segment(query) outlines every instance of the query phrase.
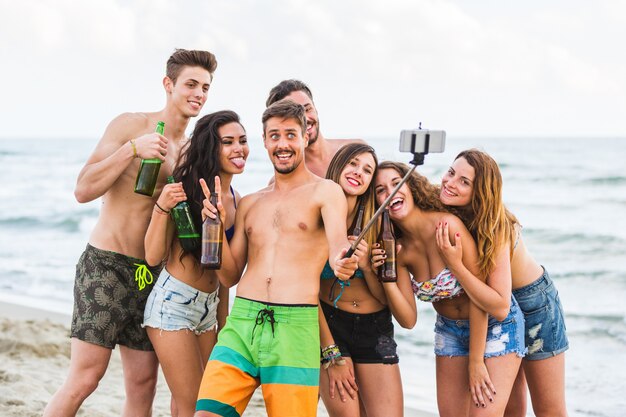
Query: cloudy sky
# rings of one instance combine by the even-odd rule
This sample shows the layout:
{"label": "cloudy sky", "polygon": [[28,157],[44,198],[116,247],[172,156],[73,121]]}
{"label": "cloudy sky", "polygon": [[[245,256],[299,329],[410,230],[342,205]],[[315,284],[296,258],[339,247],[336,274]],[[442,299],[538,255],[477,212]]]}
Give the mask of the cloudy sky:
{"label": "cloudy sky", "polygon": [[211,50],[218,57],[218,68],[203,114],[228,107],[240,113],[250,135],[261,132],[260,118],[269,89],[284,78],[300,78],[310,85],[320,114],[321,127],[326,137],[397,137],[399,130],[414,127],[421,121],[426,127],[446,129],[451,136],[626,136],[626,0],[566,0],[517,2],[502,0],[270,0],[194,0],[176,1],[154,0],[0,0],[0,74],[3,84],[0,100],[1,138],[99,138],[108,122],[120,112],[160,110],[165,100],[161,82],[166,60],[176,47]]}

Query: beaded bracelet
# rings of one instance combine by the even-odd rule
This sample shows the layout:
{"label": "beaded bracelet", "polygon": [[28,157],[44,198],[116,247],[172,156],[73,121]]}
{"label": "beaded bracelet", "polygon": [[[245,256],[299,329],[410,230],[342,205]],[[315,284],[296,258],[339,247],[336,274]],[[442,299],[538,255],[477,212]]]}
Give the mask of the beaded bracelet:
{"label": "beaded bracelet", "polygon": [[326,347],[322,349],[321,357],[321,363],[324,369],[328,369],[330,366],[337,365],[344,365],[346,361],[342,358],[341,353],[337,345],[333,344]]}

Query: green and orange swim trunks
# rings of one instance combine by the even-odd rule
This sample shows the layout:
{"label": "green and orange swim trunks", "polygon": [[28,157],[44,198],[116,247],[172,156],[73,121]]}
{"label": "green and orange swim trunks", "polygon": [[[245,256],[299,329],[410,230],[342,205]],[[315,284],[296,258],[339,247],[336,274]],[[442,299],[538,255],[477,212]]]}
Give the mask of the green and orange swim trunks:
{"label": "green and orange swim trunks", "polygon": [[268,415],[285,417],[294,416],[315,416],[317,412],[320,360],[318,312],[318,305],[289,305],[258,302],[240,297],[236,297],[225,327],[219,333],[218,341],[211,354],[200,387],[196,411],[207,411],[226,417],[237,417],[241,416],[256,388],[261,384]]}

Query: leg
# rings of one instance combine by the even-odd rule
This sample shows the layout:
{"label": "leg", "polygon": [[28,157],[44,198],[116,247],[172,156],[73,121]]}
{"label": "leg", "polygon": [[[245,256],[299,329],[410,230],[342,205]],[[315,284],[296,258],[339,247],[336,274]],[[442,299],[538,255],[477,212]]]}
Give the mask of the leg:
{"label": "leg", "polygon": [[403,394],[399,365],[397,364],[355,364],[355,368],[361,399],[369,417],[401,417],[404,415]]}
{"label": "leg", "polygon": [[44,416],[48,417],[57,416],[74,416],[83,402],[96,388],[99,382],[104,375],[110,359],[111,349],[85,342],[75,338],[71,338],[71,356],[69,373],[64,383],[53,396],[44,411]]}
{"label": "leg", "polygon": [[527,385],[523,367],[520,367],[515,381],[512,390],[510,397],[505,410],[505,417],[525,417],[527,413]]}
{"label": "leg", "polygon": [[486,358],[485,362],[489,375],[497,393],[494,397],[494,402],[487,404],[485,408],[478,408],[472,405],[470,409],[470,416],[490,417],[494,416],[503,416],[515,380],[521,364],[521,358],[514,353],[510,353],[505,355]]}
{"label": "leg", "polygon": [[198,337],[190,330],[167,331],[150,327],[146,329],[154,347],[172,396],[172,414],[181,417],[190,417],[194,414],[198,392],[204,368],[208,355],[204,358],[201,351],[202,339],[209,341],[215,339],[208,332]]}
{"label": "leg", "polygon": [[120,351],[123,369],[126,396],[122,416],[151,416],[152,410],[152,404],[155,396],[158,371],[158,361],[156,355],[153,351],[144,351],[132,349],[125,346],[120,345]]}
{"label": "leg", "polygon": [[[330,390],[328,371],[324,369],[320,369],[320,395],[328,412],[330,417],[359,417],[359,392],[357,392],[357,398],[353,399],[346,393],[346,401],[342,402],[335,386],[335,392],[334,399],[330,398],[329,388]],[[350,357],[344,358],[346,362],[345,367],[352,368],[354,373],[354,365]]]}
{"label": "leg", "polygon": [[468,356],[456,356],[452,357],[444,356],[436,356],[437,399],[440,417],[461,417],[468,416],[468,412],[470,405],[468,365]]}
{"label": "leg", "polygon": [[537,417],[560,416],[567,416],[565,397],[565,355],[562,353],[550,358],[541,360],[523,360],[523,366],[527,380],[534,412]]}

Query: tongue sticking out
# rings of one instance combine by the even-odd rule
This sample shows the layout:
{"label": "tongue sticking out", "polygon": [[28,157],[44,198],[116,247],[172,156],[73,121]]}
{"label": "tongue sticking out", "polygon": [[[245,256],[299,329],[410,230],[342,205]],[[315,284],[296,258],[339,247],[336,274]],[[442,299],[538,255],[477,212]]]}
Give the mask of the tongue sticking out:
{"label": "tongue sticking out", "polygon": [[245,164],[245,160],[242,158],[235,158],[230,161],[239,169],[240,169],[244,168]]}

